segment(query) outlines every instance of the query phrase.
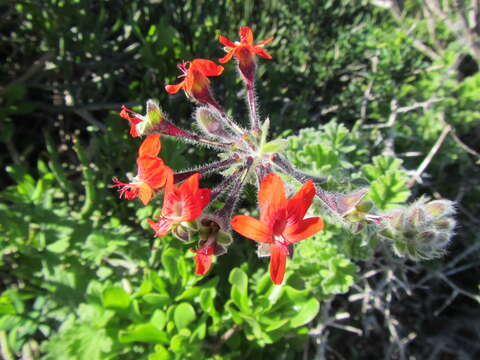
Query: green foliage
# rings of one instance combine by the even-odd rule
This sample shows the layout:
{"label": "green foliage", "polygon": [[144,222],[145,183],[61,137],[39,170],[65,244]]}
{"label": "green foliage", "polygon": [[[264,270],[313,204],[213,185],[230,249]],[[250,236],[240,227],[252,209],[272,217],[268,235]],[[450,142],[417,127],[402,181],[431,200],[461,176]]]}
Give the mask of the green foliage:
{"label": "green foliage", "polygon": [[[285,286],[272,286],[265,262],[258,261],[251,248],[240,240],[232,245],[233,261],[219,256],[211,274],[203,278],[195,276],[191,250],[168,239],[154,240],[145,220],[159,214],[157,201],[143,208],[134,202],[120,201],[109,187],[112,177],[135,173],[135,160],[139,139],[129,139],[126,122],[117,115],[123,102],[137,110],[149,96],[159,100],[173,122],[190,127],[192,109],[182,94],[168,98],[162,85],[176,81],[176,63],[196,57],[216,59],[224,54],[216,39],[219,33],[235,39],[239,25],[252,25],[257,39],[276,36],[269,49],[274,60],[259,62],[257,87],[262,117],[269,116],[273,134],[286,135],[288,156],[295,166],[327,180],[322,186],[334,194],[370,186],[368,197],[379,211],[404,205],[411,192],[458,199],[463,221],[451,250],[451,259],[477,240],[479,207],[478,134],[480,79],[477,60],[463,35],[445,22],[426,19],[420,1],[405,2],[401,24],[385,9],[375,8],[370,1],[211,1],[143,2],[39,1],[25,1],[3,5],[1,45],[0,130],[0,165],[5,174],[0,180],[0,269],[2,273],[0,301],[0,348],[5,359],[163,359],[310,359],[319,343],[339,354],[334,357],[396,357],[393,339],[399,334],[418,334],[401,345],[412,357],[449,356],[454,349],[465,349],[468,358],[479,348],[446,335],[439,346],[437,336],[424,326],[439,318],[429,313],[451,295],[445,292],[446,282],[427,292],[439,295],[430,303],[418,300],[425,283],[409,293],[408,300],[417,299],[413,308],[406,308],[403,289],[385,297],[380,287],[377,300],[390,302],[389,316],[398,315],[400,320],[417,313],[418,321],[390,336],[377,336],[392,330],[381,327],[379,311],[360,312],[344,295],[356,283],[355,292],[369,267],[378,260],[375,224],[364,227],[336,225],[316,202],[312,212],[324,216],[327,227],[320,234],[296,245],[292,258],[288,260]],[[314,339],[309,333],[326,299],[335,299],[336,311],[350,312],[351,318],[365,320],[372,328],[359,337],[331,331]],[[162,139],[162,159],[176,170],[191,167],[211,156],[209,149],[196,150],[184,144]],[[233,85],[235,72],[226,68],[223,79],[211,81],[217,97],[230,109],[238,102],[239,84]],[[423,185],[410,189],[405,185],[410,171],[417,169],[447,125],[453,128],[422,174]],[[470,329],[463,313],[479,311],[471,303],[456,299],[450,313],[443,313],[450,328],[461,323],[460,340]],[[478,270],[465,262],[469,275],[456,274],[455,282],[478,290]],[[284,149],[285,140],[263,139],[265,153]],[[440,274],[443,259],[431,265],[416,265],[416,278],[433,267]],[[434,58],[418,49],[418,41],[438,53]],[[402,272],[402,284],[409,282],[404,265],[392,272]],[[460,26],[464,18],[452,16]],[[390,324],[401,322],[389,317]]]}
{"label": "green foliage", "polygon": [[251,296],[249,293],[249,282],[246,274],[241,268],[233,268],[228,279],[231,284],[231,298],[225,305],[236,325],[243,327],[247,339],[255,342],[261,346],[274,343],[287,333],[301,334],[305,331],[301,326],[308,323],[317,315],[320,306],[318,300],[312,297],[307,290],[298,290],[288,285],[280,287],[273,285],[268,273],[258,272],[254,275],[256,282],[255,286],[250,287]]}

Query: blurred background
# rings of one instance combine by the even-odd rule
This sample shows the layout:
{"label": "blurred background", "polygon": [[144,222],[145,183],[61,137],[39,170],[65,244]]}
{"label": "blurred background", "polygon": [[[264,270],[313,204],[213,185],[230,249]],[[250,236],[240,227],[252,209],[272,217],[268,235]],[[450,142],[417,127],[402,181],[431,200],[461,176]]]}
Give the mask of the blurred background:
{"label": "blurred background", "polygon": [[[480,17],[478,1],[355,0],[237,1],[223,0],[135,1],[47,0],[43,1],[3,1],[0,6],[0,168],[0,348],[2,359],[261,359],[273,356],[279,359],[477,359],[480,355],[479,277],[480,129]],[[204,280],[194,277],[192,255],[185,246],[169,238],[155,243],[146,219],[158,213],[158,203],[147,206],[121,200],[111,186],[113,176],[126,180],[126,173],[134,173],[138,139],[129,138],[127,122],[117,115],[123,103],[143,114],[147,98],[157,99],[172,121],[190,129],[194,107],[182,93],[169,97],[163,85],[176,82],[178,63],[195,58],[218,59],[224,55],[218,35],[237,40],[239,26],[252,26],[257,41],[274,36],[267,49],[273,60],[259,60],[257,90],[261,116],[270,118],[272,135],[289,139],[289,156],[295,165],[330,180],[327,185],[331,191],[347,191],[369,183],[373,203],[382,211],[406,204],[423,195],[433,199],[446,198],[457,202],[458,226],[445,258],[417,263],[394,255],[386,244],[368,232],[356,235],[332,223],[314,242],[300,246],[289,266],[289,280],[281,292],[264,281],[268,262],[255,256],[254,245],[238,238],[228,255],[219,258],[212,272]],[[227,65],[223,77],[211,79],[217,99],[241,123],[245,123],[244,89],[232,63]],[[164,139],[161,156],[175,170],[214,160],[211,151]],[[251,189],[240,205],[244,211],[254,211],[256,193]]]}

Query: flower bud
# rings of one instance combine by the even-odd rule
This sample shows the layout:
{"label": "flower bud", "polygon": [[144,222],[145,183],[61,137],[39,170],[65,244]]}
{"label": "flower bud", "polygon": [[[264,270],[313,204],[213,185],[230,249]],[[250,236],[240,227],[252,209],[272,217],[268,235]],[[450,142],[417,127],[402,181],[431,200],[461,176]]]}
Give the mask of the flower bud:
{"label": "flower bud", "polygon": [[441,200],[437,200],[429,202],[425,207],[426,212],[432,217],[438,217],[451,215],[456,213],[453,202],[448,200],[443,199]]}
{"label": "flower bud", "polygon": [[447,200],[439,200],[428,202],[424,197],[408,207],[403,207],[392,210],[388,215],[388,219],[386,222],[386,228],[379,233],[386,239],[392,241],[393,248],[397,255],[406,257],[413,260],[437,258],[445,253],[445,249],[454,233],[453,229],[456,223],[453,217],[455,210],[452,202]]}
{"label": "flower bud", "polygon": [[225,129],[219,113],[211,107],[201,107],[196,110],[195,118],[199,126],[206,134],[215,136],[217,137],[229,139],[231,136]]}

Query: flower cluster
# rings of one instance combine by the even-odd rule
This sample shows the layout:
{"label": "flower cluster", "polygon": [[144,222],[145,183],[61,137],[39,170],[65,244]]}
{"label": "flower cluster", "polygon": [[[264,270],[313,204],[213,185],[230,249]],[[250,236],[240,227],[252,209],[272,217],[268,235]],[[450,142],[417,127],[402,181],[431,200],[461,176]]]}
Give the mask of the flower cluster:
{"label": "flower cluster", "polygon": [[[232,242],[232,229],[237,233],[258,243],[258,255],[270,257],[270,273],[273,284],[283,283],[288,257],[292,255],[294,244],[310,237],[322,230],[325,222],[319,217],[305,217],[315,197],[322,203],[326,211],[343,222],[354,224],[357,229],[367,225],[382,226],[385,216],[368,213],[363,199],[368,190],[362,189],[349,193],[330,193],[321,188],[326,179],[304,173],[293,166],[282,153],[286,144],[280,139],[267,141],[269,123],[268,118],[263,121],[259,117],[256,100],[255,78],[258,57],[273,59],[262,47],[271,42],[273,38],[255,43],[252,30],[248,27],[240,27],[240,41],[234,42],[223,36],[218,37],[227,54],[218,60],[223,65],[235,57],[238,70],[244,85],[250,125],[245,128],[236,123],[215,99],[210,78],[219,76],[224,72],[224,67],[208,59],[195,59],[179,64],[181,82],[166,85],[165,90],[172,95],[182,90],[190,100],[197,104],[195,118],[202,135],[180,128],[173,123],[154,101],[148,99],[145,116],[123,107],[119,115],[130,122],[130,133],[132,137],[146,136],[138,151],[137,176],[126,184],[114,178],[114,186],[119,188],[120,196],[130,200],[138,198],[146,205],[157,195],[162,195],[163,204],[159,218],[148,221],[156,236],[163,237],[170,233],[182,241],[195,244],[192,250],[195,254],[196,274],[204,276],[211,268],[213,257],[225,254]],[[192,170],[175,172],[158,157],[161,148],[160,135],[177,137],[195,145],[206,146],[218,152],[219,159]],[[233,214],[244,187],[248,182],[258,188],[259,219],[250,216]],[[200,187],[201,176],[217,171],[224,179],[213,189]],[[298,182],[301,188],[292,196],[286,197],[297,185],[290,182]],[[212,203],[220,200],[223,206],[213,211]]]}

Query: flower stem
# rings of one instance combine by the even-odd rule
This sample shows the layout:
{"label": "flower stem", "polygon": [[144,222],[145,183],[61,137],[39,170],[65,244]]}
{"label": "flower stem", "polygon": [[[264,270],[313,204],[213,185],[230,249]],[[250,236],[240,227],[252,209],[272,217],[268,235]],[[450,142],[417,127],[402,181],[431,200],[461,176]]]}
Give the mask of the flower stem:
{"label": "flower stem", "polygon": [[174,174],[174,183],[180,182],[186,179],[192,175],[196,173],[205,174],[213,171],[217,171],[230,165],[236,162],[241,156],[235,154],[231,158],[207,164],[196,169],[181,172]]}
{"label": "flower stem", "polygon": [[246,163],[240,176],[237,177],[236,181],[230,190],[229,195],[225,202],[225,205],[221,209],[216,212],[216,215],[225,220],[226,223],[228,224],[236,204],[240,196],[240,193],[252,164],[253,164],[253,158],[248,158]]}
{"label": "flower stem", "polygon": [[270,159],[272,163],[284,173],[294,178],[302,184],[308,180],[312,180],[317,186],[326,182],[327,179],[324,177],[318,177],[301,171],[293,167],[293,165],[284,157],[279,154],[273,154]]}
{"label": "flower stem", "polygon": [[247,100],[250,116],[250,120],[251,130],[258,132],[260,132],[260,126],[256,107],[255,92],[254,86],[253,82],[246,82]]}
{"label": "flower stem", "polygon": [[[160,124],[155,127],[154,132],[170,136],[182,138],[190,141],[199,143],[225,150],[231,150],[232,143],[223,143],[207,139],[183,129],[179,128],[168,120],[164,119]],[[238,149],[239,152],[243,150]]]}

